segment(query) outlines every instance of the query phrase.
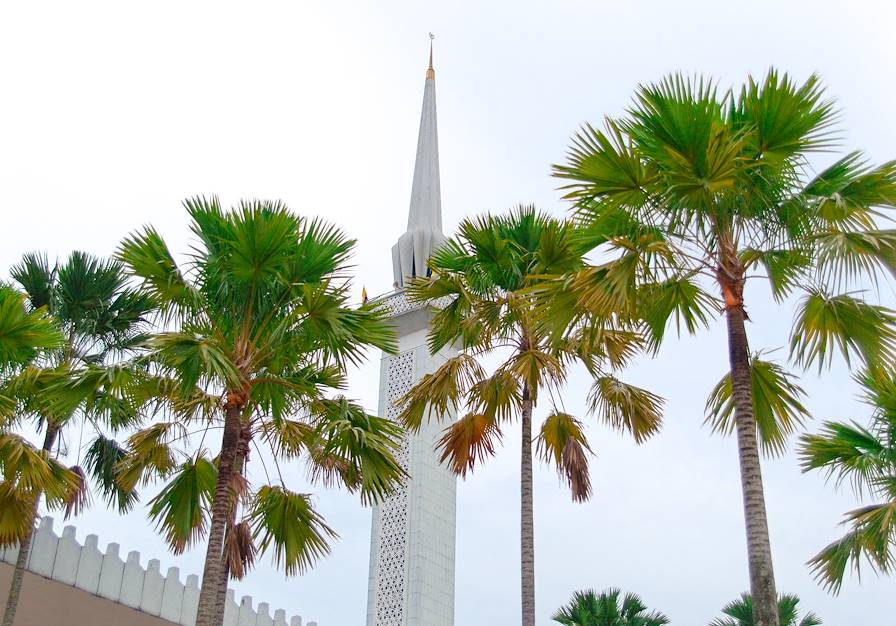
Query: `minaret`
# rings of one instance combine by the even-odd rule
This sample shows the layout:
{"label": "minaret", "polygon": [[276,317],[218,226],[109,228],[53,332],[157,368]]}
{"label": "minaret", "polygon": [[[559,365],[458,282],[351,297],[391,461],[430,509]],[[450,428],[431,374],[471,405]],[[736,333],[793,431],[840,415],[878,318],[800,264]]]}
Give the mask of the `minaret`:
{"label": "minaret", "polygon": [[[400,450],[399,460],[410,477],[403,486],[373,510],[367,616],[367,626],[454,626],[454,577],[456,480],[453,474],[438,461],[435,445],[444,427],[456,418],[456,411],[441,418],[425,421],[419,432],[407,437]],[[428,258],[445,240],[442,230],[435,86],[431,49],[426,77],[407,229],[392,249],[393,267],[396,291],[381,300],[390,311],[399,336],[399,353],[394,356],[384,355],[381,364],[379,414],[395,419],[399,413],[394,404],[417,382],[457,353],[449,347],[431,356],[425,339],[433,308],[409,303],[402,288],[409,277],[426,275]]]}

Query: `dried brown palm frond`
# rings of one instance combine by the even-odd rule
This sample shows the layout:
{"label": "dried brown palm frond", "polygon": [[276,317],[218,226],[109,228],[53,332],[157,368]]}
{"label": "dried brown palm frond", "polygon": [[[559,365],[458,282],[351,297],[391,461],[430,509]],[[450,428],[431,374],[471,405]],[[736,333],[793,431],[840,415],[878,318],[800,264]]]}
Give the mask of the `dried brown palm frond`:
{"label": "dried brown palm frond", "polygon": [[90,501],[90,494],[89,487],[84,470],[79,465],[73,465],[69,469],[77,478],[77,488],[70,492],[65,502],[64,518],[68,519],[73,515],[77,515],[89,505]]}
{"label": "dried brown palm frond", "polygon": [[244,520],[229,527],[225,539],[223,555],[229,569],[230,577],[236,580],[240,580],[253,568],[257,551],[253,538],[250,525]]}

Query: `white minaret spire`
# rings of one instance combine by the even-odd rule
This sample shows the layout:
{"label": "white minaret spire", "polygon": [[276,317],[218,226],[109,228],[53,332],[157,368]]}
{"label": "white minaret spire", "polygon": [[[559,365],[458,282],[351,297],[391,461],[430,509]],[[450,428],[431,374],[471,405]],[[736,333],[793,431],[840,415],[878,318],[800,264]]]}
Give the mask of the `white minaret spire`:
{"label": "white minaret spire", "polygon": [[403,287],[407,278],[417,276],[425,276],[427,272],[426,264],[433,251],[446,241],[442,230],[440,179],[435,85],[435,74],[432,61],[432,34],[429,65],[426,74],[423,103],[418,138],[407,229],[392,249],[394,283],[399,287]]}
{"label": "white minaret spire", "polygon": [[[455,420],[456,412],[453,407],[447,414],[426,419],[418,432],[406,436],[397,457],[409,477],[405,483],[373,510],[367,616],[367,626],[454,626],[455,500],[457,479],[440,461],[435,448],[445,424]],[[441,207],[434,74],[431,47],[426,79],[407,230],[392,249],[396,291],[380,300],[389,311],[399,337],[399,353],[393,356],[384,354],[381,363],[379,415],[395,420],[399,414],[395,403],[423,377],[457,354],[457,350],[449,346],[434,355],[430,353],[425,339],[434,307],[408,301],[403,288],[407,278],[426,275],[428,258],[445,239],[441,229]]]}

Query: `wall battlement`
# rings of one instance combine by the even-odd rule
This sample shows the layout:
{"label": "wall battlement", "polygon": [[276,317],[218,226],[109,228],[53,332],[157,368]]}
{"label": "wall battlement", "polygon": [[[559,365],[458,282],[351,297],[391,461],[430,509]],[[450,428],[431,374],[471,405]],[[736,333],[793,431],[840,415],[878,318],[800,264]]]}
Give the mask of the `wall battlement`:
{"label": "wall battlement", "polygon": [[[199,598],[199,577],[194,574],[187,576],[186,583],[181,583],[179,567],[169,567],[164,576],[161,572],[159,559],[150,559],[145,570],[140,563],[140,552],[131,550],[124,561],[119,556],[119,543],[109,543],[104,554],[98,549],[98,535],[88,534],[83,545],[77,542],[75,525],[65,526],[61,537],[53,531],[53,517],[47,516],[42,518],[33,538],[27,569],[34,573],[183,626],[194,626]],[[253,608],[251,596],[243,596],[239,605],[235,600],[233,589],[228,589],[223,626],[303,626],[302,618],[294,615],[288,622],[284,610],[278,609],[271,616],[269,603],[259,602],[257,609]],[[14,566],[18,553],[18,546],[0,548],[0,560]],[[317,622],[308,622],[305,626],[317,626]]]}

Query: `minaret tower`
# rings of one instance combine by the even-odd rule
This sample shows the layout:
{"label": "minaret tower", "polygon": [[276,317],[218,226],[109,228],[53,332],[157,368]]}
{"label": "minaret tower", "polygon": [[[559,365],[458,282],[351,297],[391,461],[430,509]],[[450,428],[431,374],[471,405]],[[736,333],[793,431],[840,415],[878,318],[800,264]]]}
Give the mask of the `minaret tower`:
{"label": "minaret tower", "polygon": [[[419,432],[405,438],[398,458],[410,477],[403,486],[373,510],[367,617],[367,626],[454,626],[454,581],[456,478],[439,460],[434,448],[444,426],[457,418],[453,412],[442,419],[425,420]],[[435,82],[431,47],[425,85],[407,229],[392,249],[393,268],[396,291],[381,300],[391,312],[399,337],[399,355],[384,355],[381,362],[379,414],[395,419],[398,413],[394,403],[425,375],[432,372],[457,352],[447,347],[434,356],[429,353],[426,338],[432,308],[409,303],[403,289],[407,278],[426,275],[428,258],[445,240],[442,230]]]}

